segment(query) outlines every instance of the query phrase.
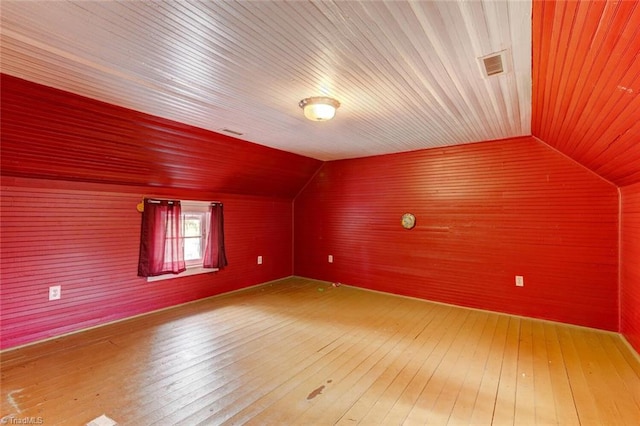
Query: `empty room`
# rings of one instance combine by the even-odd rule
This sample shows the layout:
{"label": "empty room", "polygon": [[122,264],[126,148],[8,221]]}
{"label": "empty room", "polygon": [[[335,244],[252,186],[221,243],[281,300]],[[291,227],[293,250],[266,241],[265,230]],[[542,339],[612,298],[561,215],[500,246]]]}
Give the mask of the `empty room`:
{"label": "empty room", "polygon": [[640,421],[640,1],[17,1],[0,2],[0,177],[0,424],[87,425],[637,425]]}

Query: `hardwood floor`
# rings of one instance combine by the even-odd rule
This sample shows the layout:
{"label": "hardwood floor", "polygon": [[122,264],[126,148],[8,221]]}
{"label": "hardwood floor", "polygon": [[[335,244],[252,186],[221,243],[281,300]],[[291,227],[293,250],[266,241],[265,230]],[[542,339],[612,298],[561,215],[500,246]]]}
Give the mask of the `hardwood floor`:
{"label": "hardwood floor", "polygon": [[12,414],[16,419],[39,418],[47,425],[83,425],[104,413],[122,425],[270,424],[281,425],[425,424],[532,425],[634,425],[640,421],[640,362],[617,334],[583,328],[448,306],[298,278],[292,278],[209,299],[2,353],[2,415],[9,425]]}

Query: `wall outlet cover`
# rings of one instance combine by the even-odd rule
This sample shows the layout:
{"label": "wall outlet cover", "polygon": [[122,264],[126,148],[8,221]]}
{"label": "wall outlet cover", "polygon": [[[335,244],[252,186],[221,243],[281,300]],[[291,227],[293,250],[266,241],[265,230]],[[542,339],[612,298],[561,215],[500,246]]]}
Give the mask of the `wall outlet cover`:
{"label": "wall outlet cover", "polygon": [[49,289],[49,300],[59,300],[61,297],[61,287],[62,286],[59,285],[55,286],[50,286]]}

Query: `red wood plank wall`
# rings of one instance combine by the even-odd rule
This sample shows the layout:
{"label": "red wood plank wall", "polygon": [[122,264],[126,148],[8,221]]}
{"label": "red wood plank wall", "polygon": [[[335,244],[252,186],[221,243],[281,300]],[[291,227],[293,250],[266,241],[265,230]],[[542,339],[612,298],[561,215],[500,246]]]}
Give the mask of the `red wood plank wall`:
{"label": "red wood plank wall", "polygon": [[[298,275],[438,301],[612,330],[618,330],[618,193],[616,187],[532,137],[326,163],[294,201],[294,273]],[[405,211],[415,214],[418,226],[409,231],[400,227],[400,218]],[[525,287],[514,286],[515,274],[524,276]],[[328,254],[334,255],[334,263],[328,263]]]}
{"label": "red wood plank wall", "polygon": [[620,318],[620,331],[640,354],[640,183],[621,188],[621,261]]}
{"label": "red wood plank wall", "polygon": [[[0,307],[2,314],[1,347],[6,348],[169,306],[292,275],[292,201],[288,199],[155,189],[152,194],[149,188],[3,177],[0,210],[1,266]],[[223,201],[225,208],[226,243],[230,265],[220,272],[149,283],[137,276],[138,241],[141,216],[135,209],[143,195]],[[48,286],[62,285],[62,299],[48,302]],[[264,256],[264,264],[257,265],[257,255]]]}

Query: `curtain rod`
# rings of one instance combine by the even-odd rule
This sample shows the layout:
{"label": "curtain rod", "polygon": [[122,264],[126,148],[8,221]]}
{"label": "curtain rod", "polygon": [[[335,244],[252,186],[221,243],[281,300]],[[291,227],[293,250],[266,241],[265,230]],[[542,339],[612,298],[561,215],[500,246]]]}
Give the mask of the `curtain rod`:
{"label": "curtain rod", "polygon": [[222,204],[222,202],[220,201],[213,201],[193,200],[182,200],[184,199],[178,200],[171,199],[157,198],[149,198],[143,197],[143,201],[148,200],[149,202],[158,203],[159,203],[163,201],[175,202],[173,201],[188,202],[211,203],[212,204]]}
{"label": "curtain rod", "polygon": [[157,198],[149,198],[143,197],[141,202],[137,204],[136,208],[138,212],[142,213],[144,210],[144,204],[145,200],[149,201],[151,203],[160,203],[163,201],[173,202],[176,201],[195,202],[204,203],[208,203],[211,205],[220,204],[224,204],[220,201],[212,201],[190,200],[176,200]]}

